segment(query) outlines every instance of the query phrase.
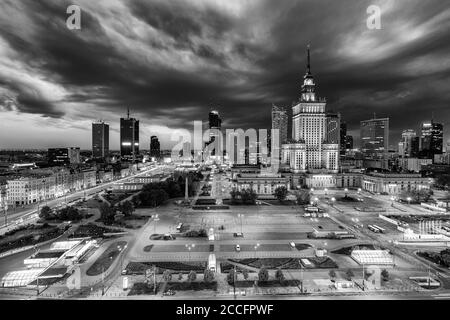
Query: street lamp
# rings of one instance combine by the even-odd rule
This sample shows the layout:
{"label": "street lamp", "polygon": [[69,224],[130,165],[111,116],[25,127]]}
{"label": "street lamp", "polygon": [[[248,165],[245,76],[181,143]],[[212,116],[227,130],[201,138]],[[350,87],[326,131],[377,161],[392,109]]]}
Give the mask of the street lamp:
{"label": "street lamp", "polygon": [[345,193],[345,197],[347,198],[348,194],[348,188],[346,188],[344,189]]}
{"label": "street lamp", "polygon": [[362,190],[361,188],[358,188],[358,194],[360,194]]}
{"label": "street lamp", "polygon": [[326,188],[324,190],[326,196],[328,193],[328,189]]}
{"label": "street lamp", "polygon": [[189,255],[189,263],[190,261],[190,253],[192,248],[195,248],[195,244],[187,244],[184,246],[188,249]]}
{"label": "street lamp", "polygon": [[258,242],[254,247],[255,253],[255,260],[256,258],[256,252],[260,245]]}
{"label": "street lamp", "polygon": [[242,214],[238,214],[239,219],[240,217],[241,231],[241,236],[243,234],[242,221],[242,219],[244,215]]}
{"label": "street lamp", "polygon": [[411,197],[407,197],[408,204],[409,206],[412,199]]}

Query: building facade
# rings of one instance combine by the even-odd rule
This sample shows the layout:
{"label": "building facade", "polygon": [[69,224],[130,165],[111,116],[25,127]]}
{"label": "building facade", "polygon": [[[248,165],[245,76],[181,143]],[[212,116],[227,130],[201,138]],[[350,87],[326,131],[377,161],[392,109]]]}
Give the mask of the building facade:
{"label": "building facade", "polygon": [[367,191],[375,193],[387,193],[391,195],[397,195],[404,191],[417,191],[423,189],[429,189],[431,184],[430,179],[422,177],[421,174],[409,173],[396,174],[388,173],[373,173],[369,174],[364,174],[362,178],[362,188]]}
{"label": "building facade", "polygon": [[109,154],[109,124],[102,121],[92,123],[92,153],[94,158],[106,158]]}
{"label": "building facade", "polygon": [[288,116],[287,111],[285,108],[276,106],[277,105],[272,105],[272,113],[271,111],[272,119],[272,129],[278,130],[279,134],[279,142],[278,146],[280,147],[283,144],[287,143],[288,137]]}
{"label": "building facade", "polygon": [[160,143],[157,136],[151,136],[150,143],[150,157],[155,158],[156,160],[160,159],[161,153],[160,147]]}
{"label": "building facade", "polygon": [[322,178],[329,180],[325,184],[332,184],[334,179],[330,178],[330,174],[338,172],[339,162],[340,120],[338,115],[330,114],[326,114],[326,100],[316,95],[316,85],[311,72],[310,63],[310,53],[308,46],[307,57],[307,70],[304,76],[301,92],[301,96],[299,102],[293,106],[292,133],[292,141],[282,145],[281,150],[282,166],[287,166],[293,174],[301,173],[312,174],[306,180],[308,184],[313,182],[309,180],[315,180],[323,182]]}
{"label": "building facade", "polygon": [[361,150],[364,156],[370,158],[379,158],[384,156],[388,152],[389,140],[389,118],[382,118],[378,119],[374,118],[369,120],[361,121],[360,124],[361,146]]}
{"label": "building facade", "polygon": [[134,118],[130,118],[129,111],[128,109],[127,118],[120,118],[120,148],[121,156],[125,158],[134,160],[139,153],[139,121]]}

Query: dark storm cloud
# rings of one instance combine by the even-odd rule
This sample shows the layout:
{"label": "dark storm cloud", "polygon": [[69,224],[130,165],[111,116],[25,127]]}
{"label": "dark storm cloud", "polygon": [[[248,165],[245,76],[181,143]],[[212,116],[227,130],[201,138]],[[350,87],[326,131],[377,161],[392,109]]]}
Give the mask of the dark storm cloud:
{"label": "dark storm cloud", "polygon": [[[340,112],[354,132],[362,121],[374,114],[391,117],[392,138],[396,140],[401,129],[415,128],[434,113],[436,118],[449,125],[450,112],[448,107],[450,74],[449,48],[450,29],[449,25],[450,5],[438,1],[401,3],[388,1],[258,1],[252,2],[232,1],[221,2],[205,1],[120,1],[78,2],[82,9],[82,30],[72,31],[65,27],[66,9],[70,1],[5,1],[4,19],[0,19],[0,52],[17,67],[0,63],[0,81],[3,109],[12,104],[22,113],[35,113],[57,118],[74,116],[66,105],[83,107],[112,115],[124,114],[127,106],[140,116],[143,123],[190,128],[193,120],[205,120],[210,109],[219,109],[226,125],[233,128],[266,128],[270,126],[270,107],[272,103],[289,107],[298,100],[302,78],[305,70],[305,46],[311,43],[312,67],[320,95],[327,98],[329,110]],[[382,30],[367,30],[366,25],[366,7],[373,3],[382,7]],[[77,116],[92,119],[93,115],[87,112]],[[16,19],[8,19],[13,13]]]}

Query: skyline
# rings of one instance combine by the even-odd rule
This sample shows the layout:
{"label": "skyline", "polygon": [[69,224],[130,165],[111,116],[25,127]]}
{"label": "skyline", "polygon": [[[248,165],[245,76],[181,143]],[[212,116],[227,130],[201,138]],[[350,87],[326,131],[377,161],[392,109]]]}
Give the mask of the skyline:
{"label": "skyline", "polygon": [[119,150],[119,120],[130,106],[132,116],[141,121],[142,147],[148,149],[151,135],[159,136],[162,149],[170,149],[170,133],[177,128],[192,129],[192,120],[206,120],[210,109],[218,109],[224,121],[223,128],[270,128],[272,103],[287,108],[290,115],[291,104],[300,97],[300,87],[305,68],[305,47],[311,43],[311,68],[317,83],[319,96],[327,98],[327,110],[340,112],[358,146],[359,142],[359,121],[370,119],[374,115],[390,118],[390,144],[395,146],[405,128],[417,130],[434,115],[435,120],[444,124],[444,145],[449,138],[448,84],[450,75],[450,60],[446,55],[450,6],[437,2],[400,4],[389,1],[369,1],[382,8],[382,30],[368,30],[365,23],[368,1],[353,3],[349,1],[338,2],[286,1],[276,6],[268,1],[246,2],[231,1],[226,3],[197,1],[191,2],[101,1],[93,5],[85,1],[77,1],[82,10],[81,30],[68,30],[65,25],[67,2],[25,4],[21,1],[6,1],[0,14],[0,113],[3,122],[0,128],[0,148],[43,148],[74,145],[90,150],[91,122],[101,118],[110,124],[111,150]]}

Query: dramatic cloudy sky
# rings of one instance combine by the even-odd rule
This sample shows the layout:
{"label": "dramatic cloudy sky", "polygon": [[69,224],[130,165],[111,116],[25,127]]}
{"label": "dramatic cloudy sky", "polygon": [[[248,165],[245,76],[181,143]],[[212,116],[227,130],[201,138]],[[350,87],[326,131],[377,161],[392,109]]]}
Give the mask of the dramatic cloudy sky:
{"label": "dramatic cloudy sky", "polygon": [[[166,0],[50,1],[2,0],[0,4],[0,147],[44,147],[70,145],[91,148],[91,121],[102,118],[111,124],[111,148],[118,148],[119,119],[130,106],[133,115],[141,120],[141,141],[147,149],[149,136],[155,134],[161,137],[163,147],[170,147],[170,134],[177,128],[192,129],[192,120],[205,120],[210,109],[218,109],[224,118],[224,126],[231,128],[268,128],[270,124],[270,108],[272,103],[289,107],[298,97],[305,66],[305,46],[311,43],[312,67],[320,95],[328,98],[328,109],[340,112],[354,135],[359,136],[359,121],[376,115],[391,118],[391,142],[397,141],[402,129],[417,128],[434,114],[434,118],[445,124],[447,141],[450,124],[450,3],[439,0],[382,1],[340,0],[283,1],[263,0]],[[69,30],[66,26],[66,9],[71,3],[82,7],[81,30]],[[368,30],[366,9],[371,4],[379,5],[382,11],[382,30]]]}

